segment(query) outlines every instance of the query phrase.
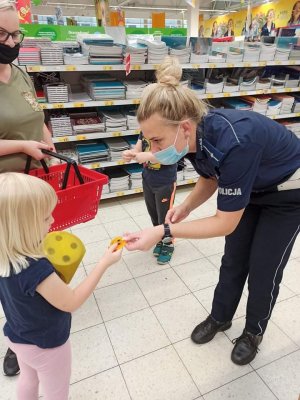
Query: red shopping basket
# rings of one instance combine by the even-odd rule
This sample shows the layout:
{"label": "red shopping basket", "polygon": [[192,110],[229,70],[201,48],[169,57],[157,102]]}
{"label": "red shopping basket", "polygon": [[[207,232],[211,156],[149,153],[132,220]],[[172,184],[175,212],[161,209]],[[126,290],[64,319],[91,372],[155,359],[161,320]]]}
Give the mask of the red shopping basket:
{"label": "red shopping basket", "polygon": [[44,168],[30,170],[31,157],[28,157],[25,172],[44,180],[52,186],[56,192],[58,198],[58,202],[53,213],[54,222],[51,227],[50,231],[66,229],[80,223],[88,221],[94,218],[97,214],[103,186],[108,183],[108,177],[105,175],[78,165],[74,160],[59,154],[44,150],[43,152],[66,162],[63,164],[48,167],[43,159],[41,162]]}

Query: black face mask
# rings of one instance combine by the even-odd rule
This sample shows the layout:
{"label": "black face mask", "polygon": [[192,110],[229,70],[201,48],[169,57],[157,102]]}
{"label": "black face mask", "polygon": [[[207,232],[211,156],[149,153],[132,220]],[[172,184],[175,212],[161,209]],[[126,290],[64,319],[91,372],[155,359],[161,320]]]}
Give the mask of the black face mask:
{"label": "black face mask", "polygon": [[20,44],[16,44],[13,48],[9,46],[2,44],[0,44],[0,64],[9,64],[11,63],[18,57],[20,48]]}

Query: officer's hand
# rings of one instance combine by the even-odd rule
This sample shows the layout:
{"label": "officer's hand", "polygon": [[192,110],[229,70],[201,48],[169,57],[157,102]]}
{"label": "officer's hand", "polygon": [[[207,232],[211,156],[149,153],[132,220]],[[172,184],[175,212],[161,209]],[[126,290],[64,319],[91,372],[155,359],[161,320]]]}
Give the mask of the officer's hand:
{"label": "officer's hand", "polygon": [[185,205],[181,204],[181,205],[171,208],[168,212],[165,219],[165,222],[169,224],[173,223],[177,223],[183,221],[188,216],[190,212],[189,211]]}

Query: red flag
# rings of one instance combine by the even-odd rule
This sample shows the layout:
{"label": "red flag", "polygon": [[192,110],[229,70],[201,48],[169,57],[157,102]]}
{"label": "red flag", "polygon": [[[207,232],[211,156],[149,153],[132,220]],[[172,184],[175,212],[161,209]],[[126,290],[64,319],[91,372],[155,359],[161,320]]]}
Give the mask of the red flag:
{"label": "red flag", "polygon": [[126,53],[125,58],[125,68],[126,76],[128,76],[130,74],[131,70],[131,55],[128,53]]}

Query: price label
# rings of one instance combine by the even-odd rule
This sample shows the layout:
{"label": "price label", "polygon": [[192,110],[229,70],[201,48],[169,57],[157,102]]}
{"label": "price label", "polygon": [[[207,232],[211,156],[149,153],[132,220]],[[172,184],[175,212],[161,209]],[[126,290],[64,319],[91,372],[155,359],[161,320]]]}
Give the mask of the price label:
{"label": "price label", "polygon": [[73,107],[76,108],[80,108],[85,107],[85,103],[83,102],[75,102],[74,104],[73,102]]}
{"label": "price label", "polygon": [[40,104],[41,109],[44,109],[42,110],[47,109],[47,106],[44,104]]}
{"label": "price label", "polygon": [[153,67],[154,69],[158,69],[159,65],[160,64],[154,64]]}
{"label": "price label", "polygon": [[125,163],[125,161],[123,160],[119,160],[118,162],[117,160],[117,165],[124,165]]}
{"label": "price label", "polygon": [[69,138],[65,136],[66,137],[58,137],[57,140],[59,142],[68,142],[69,140]]}
{"label": "price label", "polygon": [[296,117],[300,117],[300,113],[296,113]]}
{"label": "price label", "polygon": [[108,66],[104,66],[103,69],[103,70],[107,71],[112,70],[112,66],[106,65]]}
{"label": "price label", "polygon": [[134,134],[140,134],[140,130],[138,129],[134,131]]}
{"label": "price label", "polygon": [[287,88],[286,87],[285,92],[292,92],[292,88]]}
{"label": "price label", "polygon": [[226,92],[224,92],[223,95],[225,97],[229,97],[232,95],[230,93]]}
{"label": "price label", "polygon": [[275,61],[275,65],[282,65],[282,62],[280,61]]}
{"label": "price label", "polygon": [[101,164],[96,162],[97,163],[92,163],[91,165],[91,169],[93,169],[100,168]]}
{"label": "price label", "polygon": [[66,71],[76,71],[76,66],[72,65],[67,65],[65,68]]}
{"label": "price label", "polygon": [[291,65],[296,65],[296,61],[294,60],[292,60],[288,63]]}
{"label": "price label", "polygon": [[140,104],[140,99],[135,99],[132,101],[132,105],[133,104],[137,105]]}
{"label": "price label", "polygon": [[277,93],[277,91],[278,90],[274,89],[269,90],[272,92],[270,93]]}
{"label": "price label", "polygon": [[197,69],[200,68],[200,64],[193,64],[192,67],[193,69]]}
{"label": "price label", "polygon": [[251,63],[244,63],[244,66],[247,67],[251,67],[252,66]]}
{"label": "price label", "polygon": [[186,181],[188,182],[186,183],[191,184],[195,182],[193,179],[190,179]]}
{"label": "price label", "polygon": [[131,68],[131,70],[141,70],[141,65],[132,65]]}
{"label": "price label", "polygon": [[235,65],[231,63],[227,63],[227,67],[231,68],[235,67]]}
{"label": "price label", "polygon": [[245,91],[243,91],[239,93],[241,94],[239,95],[243,96],[247,95],[247,92]]}
{"label": "price label", "polygon": [[110,106],[114,105],[114,101],[110,100],[109,101],[105,101],[104,104],[106,106]]}
{"label": "price label", "polygon": [[112,132],[112,136],[114,137],[118,137],[122,135],[122,133],[120,132]]}
{"label": "price label", "polygon": [[266,66],[266,62],[259,62],[259,66]]}
{"label": "price label", "polygon": [[116,196],[119,197],[119,196],[123,196],[126,194],[123,192],[116,192]]}
{"label": "price label", "polygon": [[209,93],[207,95],[206,93],[206,98],[210,99],[208,98],[214,98],[214,95]]}
{"label": "price label", "polygon": [[39,66],[30,66],[32,67],[27,67],[28,72],[39,72],[41,71],[41,67]]}
{"label": "price label", "polygon": [[144,190],[141,188],[137,188],[133,191],[135,191],[135,193],[140,193]]}
{"label": "price label", "polygon": [[87,140],[87,137],[84,135],[77,135],[76,138],[78,141],[85,140]]}
{"label": "price label", "polygon": [[209,68],[216,68],[216,64],[212,63],[208,64]]}
{"label": "price label", "polygon": [[54,109],[60,109],[64,108],[64,104],[62,103],[54,103],[53,106]]}

